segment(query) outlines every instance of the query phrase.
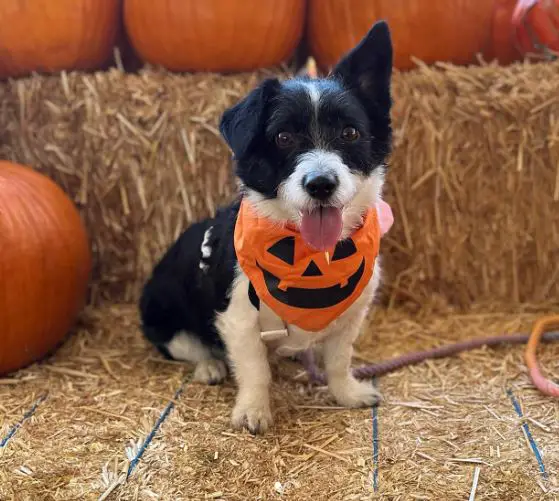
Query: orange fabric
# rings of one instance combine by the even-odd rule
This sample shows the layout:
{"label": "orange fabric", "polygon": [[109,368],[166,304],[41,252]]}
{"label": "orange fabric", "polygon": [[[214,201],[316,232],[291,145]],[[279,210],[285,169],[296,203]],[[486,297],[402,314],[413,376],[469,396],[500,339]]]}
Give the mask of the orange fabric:
{"label": "orange fabric", "polygon": [[525,358],[529,371],[530,376],[535,386],[544,394],[555,397],[559,397],[559,385],[548,379],[544,376],[540,368],[537,358],[537,349],[544,332],[554,326],[559,326],[559,315],[553,315],[539,319],[534,325],[525,352]]}
{"label": "orange fabric", "polygon": [[265,218],[258,217],[248,203],[243,199],[235,227],[234,244],[240,266],[251,282],[260,300],[264,302],[285,322],[313,332],[322,330],[349,308],[360,295],[372,277],[375,261],[378,255],[381,235],[377,212],[372,208],[366,215],[363,225],[349,238],[328,251],[328,255],[307,245],[297,230],[280,225]]}

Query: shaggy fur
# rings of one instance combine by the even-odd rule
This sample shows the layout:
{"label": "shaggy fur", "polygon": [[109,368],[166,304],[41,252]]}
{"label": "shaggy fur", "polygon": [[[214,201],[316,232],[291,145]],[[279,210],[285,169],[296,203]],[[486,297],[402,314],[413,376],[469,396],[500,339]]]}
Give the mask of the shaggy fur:
{"label": "shaggy fur", "polygon": [[[297,78],[282,82],[272,78],[265,81],[223,115],[219,129],[234,154],[237,174],[242,184],[241,196],[249,200],[259,215],[279,222],[300,225],[303,212],[330,206],[342,210],[342,239],[347,238],[362,221],[363,214],[380,200],[385,171],[385,162],[391,148],[390,85],[392,65],[392,46],[387,25],[381,21],[375,25],[356,48],[342,59],[327,78],[314,80]],[[253,433],[264,432],[272,422],[269,393],[271,375],[268,358],[270,350],[285,355],[295,354],[317,343],[321,344],[329,388],[337,401],[344,406],[368,406],[378,401],[379,395],[371,383],[355,381],[350,371],[352,348],[380,281],[380,259],[376,263],[373,277],[360,298],[336,320],[320,333],[309,334],[294,326],[288,326],[289,337],[266,344],[260,337],[257,302],[249,297],[249,280],[238,267],[233,240],[233,235],[239,201],[219,211],[214,218],[192,225],[167,252],[155,268],[143,291],[140,306],[143,331],[165,356],[194,363],[196,380],[216,384],[226,376],[229,365],[239,387],[232,420],[235,426],[248,428]]]}

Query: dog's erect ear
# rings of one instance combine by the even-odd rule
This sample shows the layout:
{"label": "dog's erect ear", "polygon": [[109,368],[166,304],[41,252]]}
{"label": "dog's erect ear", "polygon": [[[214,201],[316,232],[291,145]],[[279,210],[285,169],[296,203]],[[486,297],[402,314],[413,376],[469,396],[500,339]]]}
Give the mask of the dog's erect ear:
{"label": "dog's erect ear", "polygon": [[264,81],[241,101],[225,111],[221,119],[219,129],[221,133],[237,159],[242,158],[249,150],[251,145],[258,135],[264,132],[267,106],[272,98],[275,96],[280,86],[279,82],[275,77]]}
{"label": "dog's erect ear", "polygon": [[376,109],[382,113],[388,112],[391,104],[390,97],[390,82],[392,71],[393,52],[390,32],[388,25],[385,21],[376,22],[359,44],[342,58],[332,71],[331,76],[341,81],[344,86],[354,91],[369,104],[374,104]]}

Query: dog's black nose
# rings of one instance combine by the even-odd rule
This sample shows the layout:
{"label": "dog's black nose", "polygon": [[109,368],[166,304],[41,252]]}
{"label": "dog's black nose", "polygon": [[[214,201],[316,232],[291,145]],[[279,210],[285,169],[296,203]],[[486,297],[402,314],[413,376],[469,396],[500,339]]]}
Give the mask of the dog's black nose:
{"label": "dog's black nose", "polygon": [[334,174],[326,173],[322,173],[312,174],[312,173],[305,176],[303,180],[303,186],[304,188],[310,196],[318,200],[323,201],[327,200],[334,192],[338,185],[338,179]]}

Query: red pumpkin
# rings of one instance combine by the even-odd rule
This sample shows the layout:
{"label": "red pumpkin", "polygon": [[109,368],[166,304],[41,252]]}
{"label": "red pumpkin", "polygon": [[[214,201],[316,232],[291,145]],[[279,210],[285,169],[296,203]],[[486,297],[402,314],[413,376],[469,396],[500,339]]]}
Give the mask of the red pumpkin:
{"label": "red pumpkin", "polygon": [[304,25],[305,0],[124,0],[124,17],[126,29],[133,46],[144,61],[176,71],[245,71],[278,65],[290,57],[300,40]]}
{"label": "red pumpkin", "polygon": [[[511,49],[513,42],[510,36],[510,18],[504,26],[499,20],[496,24],[494,18],[498,11],[501,16],[504,10],[511,14],[516,0],[491,0],[478,2],[470,0],[386,0],[309,0],[308,35],[311,51],[319,66],[324,70],[331,68],[343,54],[353,47],[376,21],[384,18],[389,24],[394,42],[394,66],[402,71],[415,67],[413,57],[430,64],[440,60],[459,64],[475,63],[477,54],[508,61],[518,56]],[[508,40],[503,47],[503,39]]]}
{"label": "red pumpkin", "polygon": [[70,330],[79,311],[84,305],[91,264],[91,257],[86,232],[74,204],[54,182],[30,168],[7,162],[0,162],[0,375],[21,368],[43,356],[55,347]]}
{"label": "red pumpkin", "polygon": [[526,55],[530,54],[542,56],[548,56],[552,53],[559,54],[559,0],[518,0],[517,4],[512,17],[512,23],[516,40],[517,46],[522,53]]}
{"label": "red pumpkin", "polygon": [[120,0],[0,0],[0,78],[20,76],[34,72],[50,72],[75,69],[97,69],[110,59],[117,38],[120,16]]}

